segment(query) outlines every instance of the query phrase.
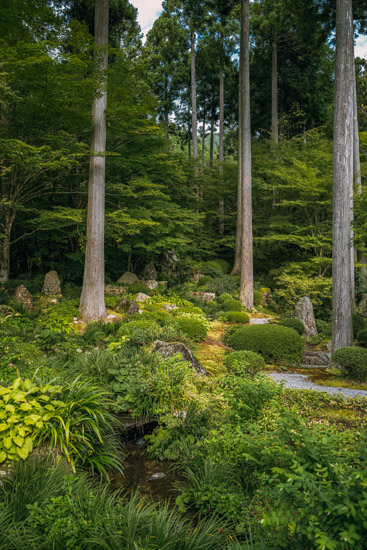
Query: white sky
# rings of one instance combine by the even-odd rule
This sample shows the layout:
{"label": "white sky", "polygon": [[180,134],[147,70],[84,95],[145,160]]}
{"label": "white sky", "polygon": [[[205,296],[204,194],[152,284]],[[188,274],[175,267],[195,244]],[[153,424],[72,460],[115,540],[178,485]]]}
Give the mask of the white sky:
{"label": "white sky", "polygon": [[[138,20],[144,34],[148,32],[152,26],[155,20],[160,14],[162,6],[162,0],[130,0],[131,4],[138,8]],[[363,36],[358,38],[356,42],[355,55],[361,57],[367,58],[367,36]]]}

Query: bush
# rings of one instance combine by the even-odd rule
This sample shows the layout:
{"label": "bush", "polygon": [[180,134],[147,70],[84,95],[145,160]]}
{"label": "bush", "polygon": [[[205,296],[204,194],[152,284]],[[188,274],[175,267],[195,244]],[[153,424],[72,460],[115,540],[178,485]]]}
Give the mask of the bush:
{"label": "bush", "polygon": [[214,262],[220,266],[224,274],[229,274],[231,270],[231,265],[226,260],[220,259],[215,259]]}
{"label": "bush", "polygon": [[238,311],[229,311],[224,315],[224,319],[226,322],[241,323],[249,323],[250,319],[250,316],[246,313]]}
{"label": "bush", "polygon": [[138,319],[140,320],[131,321],[122,325],[117,332],[117,336],[120,337],[128,336],[130,341],[134,344],[139,345],[145,345],[150,343],[158,338],[159,331],[160,327],[155,321],[151,320],[142,320]]}
{"label": "bush", "polygon": [[214,292],[218,295],[229,292],[229,293],[233,292],[238,291],[238,286],[237,279],[230,275],[222,275],[216,277],[212,282],[208,284],[208,291]]}
{"label": "bush", "polygon": [[205,339],[208,331],[204,321],[198,318],[190,317],[178,317],[177,320],[177,324],[184,334],[194,341],[200,342]]}
{"label": "bush", "polygon": [[237,351],[229,354],[224,357],[223,362],[229,371],[233,373],[238,375],[247,374],[253,376],[265,368],[265,362],[262,356],[257,353],[250,351]]}
{"label": "bush", "polygon": [[232,299],[224,302],[221,309],[224,311],[231,312],[241,312],[243,308],[241,302],[237,301],[239,300]]}
{"label": "bush", "polygon": [[201,268],[204,274],[206,275],[215,277],[219,275],[223,274],[223,272],[222,268],[217,262],[213,261],[209,261],[202,264]]}
{"label": "bush", "polygon": [[334,352],[332,356],[332,361],[340,367],[345,376],[360,381],[367,381],[367,349],[356,347],[344,347]]}
{"label": "bush", "polygon": [[141,283],[134,283],[128,286],[128,290],[129,294],[136,294],[143,293],[148,295],[151,296],[155,293],[155,291],[146,286]]}
{"label": "bush", "polygon": [[285,327],[292,328],[297,331],[300,335],[304,335],[305,329],[304,325],[299,319],[291,318],[284,318],[279,321],[278,324]]}
{"label": "bush", "polygon": [[331,339],[332,335],[332,327],[331,323],[320,319],[316,319],[315,321],[317,330],[320,336],[321,336],[325,339]]}
{"label": "bush", "polygon": [[262,293],[260,290],[254,290],[253,295],[254,300],[254,304],[255,306],[259,306],[262,305],[263,294]]}
{"label": "bush", "polygon": [[213,277],[209,276],[204,276],[199,279],[198,284],[200,286],[205,286],[212,282],[213,281]]}
{"label": "bush", "polygon": [[226,343],[236,350],[244,350],[253,351],[262,355],[266,362],[273,363],[300,364],[303,355],[304,345],[301,336],[293,329],[277,325],[264,324],[266,325],[254,325],[231,327],[226,333]]}
{"label": "bush", "polygon": [[365,321],[364,317],[358,313],[354,313],[356,314],[353,314],[353,337],[356,338],[359,332],[366,328]]}
{"label": "bush", "polygon": [[358,344],[364,347],[367,347],[367,329],[362,329],[364,330],[359,331],[357,335],[357,340]]}
{"label": "bush", "polygon": [[234,299],[232,295],[228,293],[223,293],[218,297],[218,301],[221,303],[226,303],[224,302],[230,301]]}

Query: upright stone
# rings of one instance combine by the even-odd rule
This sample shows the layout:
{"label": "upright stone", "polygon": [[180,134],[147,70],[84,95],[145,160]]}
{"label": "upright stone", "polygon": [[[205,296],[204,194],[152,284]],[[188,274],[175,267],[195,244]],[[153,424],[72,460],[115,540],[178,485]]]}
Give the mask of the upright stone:
{"label": "upright stone", "polygon": [[57,272],[54,269],[45,275],[44,286],[43,284],[42,294],[48,296],[62,295],[61,289],[60,282]]}
{"label": "upright stone", "polygon": [[313,309],[311,300],[307,297],[302,297],[296,305],[294,313],[294,318],[298,319],[304,324],[305,328],[306,335],[309,336],[317,335],[317,331]]}
{"label": "upright stone", "polygon": [[130,272],[125,272],[120,278],[117,282],[120,284],[133,284],[138,282],[139,281],[138,277],[134,274]]}
{"label": "upright stone", "polygon": [[157,271],[153,262],[154,261],[150,261],[144,269],[143,274],[143,279],[146,280],[156,280],[157,278]]}
{"label": "upright stone", "polygon": [[16,287],[14,294],[15,300],[20,303],[26,308],[30,310],[33,308],[33,300],[32,295],[24,285],[20,285]]}

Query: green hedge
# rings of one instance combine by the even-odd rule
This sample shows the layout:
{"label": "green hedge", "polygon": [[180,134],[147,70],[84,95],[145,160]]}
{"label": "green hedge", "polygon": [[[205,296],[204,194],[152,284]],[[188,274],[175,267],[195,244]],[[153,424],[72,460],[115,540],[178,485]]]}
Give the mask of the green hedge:
{"label": "green hedge", "polygon": [[247,374],[253,376],[265,368],[265,362],[262,356],[257,353],[250,351],[237,351],[230,353],[224,357],[223,362],[229,371],[233,373],[238,375]]}
{"label": "green hedge", "polygon": [[285,327],[292,328],[297,331],[300,335],[304,335],[305,329],[304,325],[299,319],[291,318],[285,318],[280,320],[278,324]]}
{"label": "green hedge", "polygon": [[250,319],[250,317],[247,313],[238,311],[229,311],[224,315],[224,319],[226,322],[239,323],[249,323]]}
{"label": "green hedge", "polygon": [[341,368],[344,375],[349,378],[360,381],[367,381],[367,349],[359,347],[344,347],[334,352],[332,356],[332,361]]}
{"label": "green hedge", "polygon": [[248,325],[231,327],[226,331],[225,340],[227,344],[236,350],[244,350],[253,351],[262,355],[266,362],[272,363],[299,364],[302,359],[304,348],[303,341],[301,337],[294,329],[277,325],[266,324],[264,325]]}

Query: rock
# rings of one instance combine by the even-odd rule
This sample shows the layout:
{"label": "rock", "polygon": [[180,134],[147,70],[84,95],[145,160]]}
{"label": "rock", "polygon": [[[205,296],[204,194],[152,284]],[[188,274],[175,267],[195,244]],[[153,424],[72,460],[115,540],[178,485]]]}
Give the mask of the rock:
{"label": "rock", "polygon": [[294,313],[294,317],[299,320],[303,323],[305,327],[305,331],[307,336],[312,336],[317,335],[317,330],[315,322],[315,316],[314,318],[313,308],[311,300],[307,297],[302,297],[296,305]]}
{"label": "rock", "polygon": [[156,280],[157,278],[157,271],[153,262],[152,260],[144,269],[142,275],[144,280]]}
{"label": "rock", "polygon": [[190,367],[194,369],[198,373],[203,375],[207,375],[206,371],[195,357],[190,349],[184,344],[180,342],[173,343],[169,343],[161,341],[156,341],[154,345],[154,351],[163,357],[168,358],[180,353],[183,361],[187,361],[190,363]]}
{"label": "rock", "polygon": [[117,282],[121,284],[133,284],[139,282],[139,281],[138,277],[134,274],[130,272],[125,272],[120,278]]}
{"label": "rock", "polygon": [[261,288],[262,297],[261,304],[264,308],[265,307],[269,305],[273,302],[273,297],[269,288]]}
{"label": "rock", "polygon": [[30,310],[33,308],[33,300],[32,295],[24,285],[20,285],[16,287],[14,294],[15,300],[20,303],[26,308]]}
{"label": "rock", "polygon": [[163,276],[172,279],[176,278],[178,274],[178,267],[179,259],[174,252],[169,250],[164,253],[164,259],[163,259],[161,272]]}
{"label": "rock", "polygon": [[269,324],[272,319],[273,321],[273,318],[251,318],[250,320],[250,324],[257,325]]}
{"label": "rock", "polygon": [[130,300],[125,297],[118,303],[117,309],[121,309],[125,311],[127,315],[133,315],[139,312],[139,308],[136,302],[132,300]]}
{"label": "rock", "polygon": [[216,294],[211,292],[190,292],[189,294],[193,297],[199,299],[204,302],[210,302],[215,300],[216,296]]}
{"label": "rock", "polygon": [[304,354],[303,358],[302,363],[306,365],[315,365],[319,366],[324,365],[326,366],[330,364],[331,359],[330,354],[322,351],[311,351],[313,352],[306,351]]}
{"label": "rock", "polygon": [[136,301],[141,303],[145,303],[150,297],[150,296],[144,293],[139,293],[136,297]]}
{"label": "rock", "polygon": [[109,296],[118,296],[123,294],[127,291],[126,287],[124,287],[116,285],[105,285],[105,294]]}
{"label": "rock", "polygon": [[142,283],[141,284],[145,286],[151,290],[158,288],[158,282],[155,280],[143,280],[138,282]]}
{"label": "rock", "polygon": [[177,305],[173,304],[164,304],[164,306],[163,306],[166,311],[170,313],[172,311],[174,311],[180,308]]}
{"label": "rock", "polygon": [[194,282],[198,282],[204,275],[204,273],[200,271],[194,270],[192,273],[191,277],[191,281]]}
{"label": "rock", "polygon": [[62,295],[61,290],[60,281],[57,273],[54,269],[45,275],[44,286],[43,284],[42,294],[47,296],[51,296]]}
{"label": "rock", "polygon": [[157,473],[156,473],[151,476],[150,475],[149,481],[160,480],[160,479],[164,479],[168,477],[165,473],[159,472]]}

